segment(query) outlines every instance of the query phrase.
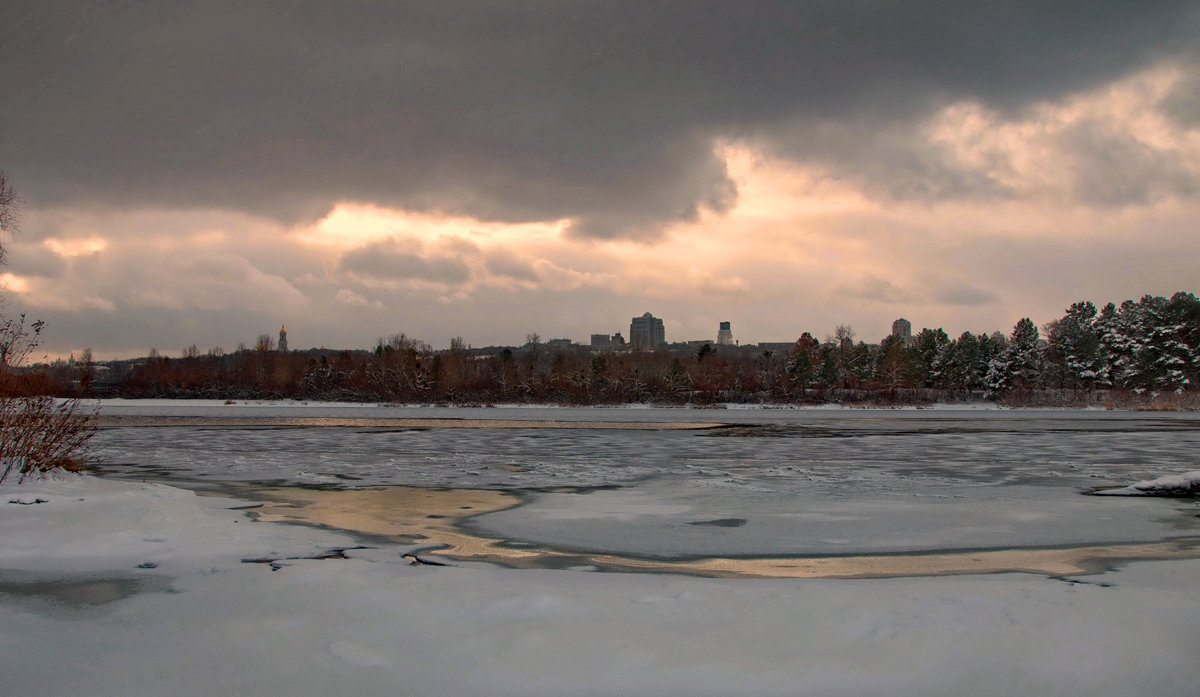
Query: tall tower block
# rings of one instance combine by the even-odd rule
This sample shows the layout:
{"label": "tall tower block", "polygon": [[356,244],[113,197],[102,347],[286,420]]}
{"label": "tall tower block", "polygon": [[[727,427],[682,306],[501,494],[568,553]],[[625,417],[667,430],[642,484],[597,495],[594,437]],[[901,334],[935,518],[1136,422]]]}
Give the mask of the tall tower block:
{"label": "tall tower block", "polygon": [[655,317],[648,312],[639,317],[632,318],[630,329],[630,343],[635,346],[646,348],[654,348],[666,343],[664,325],[662,319]]}
{"label": "tall tower block", "polygon": [[727,321],[721,321],[719,324],[719,329],[717,339],[717,345],[733,345],[734,343],[731,330],[731,323]]}

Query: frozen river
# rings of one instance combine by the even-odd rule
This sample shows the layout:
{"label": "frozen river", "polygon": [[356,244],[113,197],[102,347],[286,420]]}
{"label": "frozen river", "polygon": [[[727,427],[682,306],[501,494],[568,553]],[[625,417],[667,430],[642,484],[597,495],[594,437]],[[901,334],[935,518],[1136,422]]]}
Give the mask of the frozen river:
{"label": "frozen river", "polygon": [[468,519],[469,530],[513,546],[534,544],[565,552],[621,554],[653,559],[913,553],[1156,542],[1200,535],[1195,503],[1169,499],[1091,497],[1088,491],[1200,468],[1200,418],[1196,414],[1047,410],[947,409],[928,410],[564,408],[439,408],[330,405],[114,401],[101,407],[106,426],[94,442],[106,472],[120,476],[158,476],[206,483],[249,482],[341,488],[393,485],[414,487],[499,490],[518,494],[522,505]]}

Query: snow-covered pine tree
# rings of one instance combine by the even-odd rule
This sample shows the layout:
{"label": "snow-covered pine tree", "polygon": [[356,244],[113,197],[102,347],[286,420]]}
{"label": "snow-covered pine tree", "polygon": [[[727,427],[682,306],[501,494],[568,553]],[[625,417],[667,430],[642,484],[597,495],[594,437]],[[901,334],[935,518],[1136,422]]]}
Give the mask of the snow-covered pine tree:
{"label": "snow-covered pine tree", "polygon": [[1156,392],[1180,392],[1190,382],[1188,371],[1194,370],[1195,356],[1184,340],[1185,326],[1174,321],[1167,298],[1147,295],[1139,301],[1138,306],[1143,335],[1140,339],[1134,362],[1137,368],[1136,388],[1141,390],[1150,389]]}
{"label": "snow-covered pine tree", "polygon": [[938,386],[947,389],[964,391],[974,389],[981,385],[976,367],[979,360],[980,347],[978,338],[970,332],[964,332],[959,338],[945,345],[935,361],[935,369],[939,377]]}
{"label": "snow-covered pine tree", "polygon": [[995,392],[1003,392],[1015,389],[1035,389],[1041,386],[1043,363],[1038,329],[1029,318],[1023,318],[1015,325],[1007,347],[990,362],[987,377],[987,388]]}
{"label": "snow-covered pine tree", "polygon": [[916,335],[914,348],[918,358],[918,365],[920,385],[924,387],[932,387],[939,383],[939,374],[940,366],[937,361],[937,357],[950,342],[949,337],[942,328],[936,329],[924,328]]}
{"label": "snow-covered pine tree", "polygon": [[1047,326],[1047,369],[1054,373],[1055,382],[1066,388],[1075,389],[1108,384],[1108,367],[1103,354],[1098,333],[1094,326],[1098,314],[1094,304],[1088,300],[1072,304],[1063,318]]}
{"label": "snow-covered pine tree", "polygon": [[1097,334],[1110,382],[1115,386],[1128,387],[1136,374],[1135,357],[1141,343],[1137,337],[1141,333],[1139,311],[1135,303],[1126,300],[1119,309],[1113,303],[1109,303],[1102,308],[1093,323],[1093,327]]}

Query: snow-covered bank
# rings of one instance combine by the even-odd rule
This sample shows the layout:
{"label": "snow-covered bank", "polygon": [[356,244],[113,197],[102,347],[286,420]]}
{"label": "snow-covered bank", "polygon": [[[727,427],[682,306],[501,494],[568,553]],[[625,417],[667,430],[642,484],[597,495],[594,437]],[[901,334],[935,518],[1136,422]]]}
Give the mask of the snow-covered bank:
{"label": "snow-covered bank", "polygon": [[[345,551],[345,559],[298,559],[362,543],[348,535],[305,527],[251,522],[231,499],[201,497],[162,485],[73,477],[0,489],[0,694],[11,695],[396,695],[861,695],[1193,695],[1200,680],[1200,592],[1194,584],[1200,560],[1142,563],[1075,583],[1024,574],[854,581],[732,581],[669,576],[509,570],[471,564],[449,567],[411,566],[399,556],[408,548],[391,546]],[[108,595],[71,595],[62,589],[108,582],[127,590]],[[264,563],[243,563],[248,559],[280,559],[278,572]]]}
{"label": "snow-covered bank", "polygon": [[1177,497],[1200,496],[1200,470],[1196,470],[1177,475],[1169,475],[1149,480],[1143,480],[1122,488],[1099,490],[1094,494],[1105,496],[1154,496]]}

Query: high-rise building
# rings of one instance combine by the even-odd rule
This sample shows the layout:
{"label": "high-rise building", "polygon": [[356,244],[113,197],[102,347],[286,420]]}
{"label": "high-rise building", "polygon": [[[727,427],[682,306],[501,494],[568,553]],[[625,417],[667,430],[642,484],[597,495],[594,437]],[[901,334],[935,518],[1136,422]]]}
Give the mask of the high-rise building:
{"label": "high-rise building", "polygon": [[734,343],[731,330],[731,322],[727,321],[722,321],[719,325],[719,330],[716,343],[719,345],[733,345]]}
{"label": "high-rise building", "polygon": [[630,333],[630,344],[636,347],[656,347],[666,343],[663,322],[660,318],[656,318],[648,312],[640,317],[636,317],[631,320]]}
{"label": "high-rise building", "polygon": [[279,352],[284,352],[288,351],[287,331],[285,325],[281,325],[277,347]]}
{"label": "high-rise building", "polygon": [[891,335],[899,337],[905,345],[911,345],[916,341],[912,334],[912,325],[907,319],[899,318],[892,323],[892,330]]}

